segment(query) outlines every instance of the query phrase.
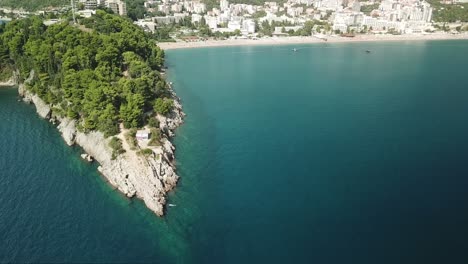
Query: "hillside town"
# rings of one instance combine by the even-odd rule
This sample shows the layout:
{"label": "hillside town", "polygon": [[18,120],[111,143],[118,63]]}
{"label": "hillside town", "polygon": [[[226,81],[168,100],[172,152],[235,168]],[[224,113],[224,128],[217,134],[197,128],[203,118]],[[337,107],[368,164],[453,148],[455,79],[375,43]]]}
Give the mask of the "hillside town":
{"label": "hillside town", "polygon": [[[266,21],[280,25],[274,28],[273,35],[279,36],[294,32],[302,28],[308,20],[320,21],[331,26],[334,33],[375,32],[391,32],[396,34],[417,33],[434,30],[431,20],[432,14],[432,8],[427,2],[416,0],[384,0],[379,3],[373,0],[362,2],[355,0],[289,0],[282,5],[275,2],[267,2],[262,6],[243,4],[232,4],[225,0],[221,0],[219,6],[208,10],[205,4],[195,1],[164,0],[160,1],[148,0],[144,6],[150,11],[157,11],[165,16],[157,16],[139,20],[135,23],[153,32],[161,24],[177,23],[182,19],[190,17],[192,23],[205,23],[214,32],[230,33],[239,32],[241,35],[255,37],[260,25]],[[315,27],[311,33],[326,33],[326,27]],[[363,10],[370,10],[365,14]]]}
{"label": "hillside town", "polygon": [[[265,35],[284,36],[293,35],[304,28],[308,21],[314,21],[312,28],[307,28],[306,35],[323,34],[346,34],[350,36],[356,33],[377,33],[406,34],[432,32],[437,29],[437,25],[432,23],[432,17],[433,9],[429,3],[423,0],[385,0],[381,1],[371,0],[366,1],[350,0],[289,0],[283,4],[275,2],[265,2],[264,5],[238,4],[231,3],[227,0],[220,0],[219,7],[214,7],[208,11],[207,5],[199,1],[165,0],[149,0],[145,2],[145,7],[148,11],[160,15],[138,20],[136,23],[147,30],[153,32],[159,27],[165,24],[178,23],[182,20],[189,18],[191,23],[204,24],[208,26],[211,31],[251,38]],[[260,34],[266,22],[273,27],[271,34]],[[188,33],[196,33],[195,29]]]}
{"label": "hillside town", "polygon": [[[302,36],[319,36],[334,34],[351,37],[357,34],[425,34],[442,29],[441,23],[433,23],[433,7],[424,0],[370,0],[366,1],[350,0],[289,0],[282,4],[275,2],[266,2],[262,5],[242,4],[231,3],[227,0],[221,0],[210,10],[205,3],[198,0],[193,1],[181,0],[148,0],[144,2],[145,17],[133,22],[149,32],[154,33],[164,28],[168,31],[165,40],[172,40],[197,41],[206,37],[216,36],[254,39],[263,37]],[[106,8],[121,16],[127,16],[127,4],[122,0],[76,0],[71,2],[75,5],[76,13],[81,16],[86,17],[93,16],[98,8]],[[450,4],[467,2],[468,0],[453,0]],[[460,23],[458,29],[468,29],[466,24]]]}

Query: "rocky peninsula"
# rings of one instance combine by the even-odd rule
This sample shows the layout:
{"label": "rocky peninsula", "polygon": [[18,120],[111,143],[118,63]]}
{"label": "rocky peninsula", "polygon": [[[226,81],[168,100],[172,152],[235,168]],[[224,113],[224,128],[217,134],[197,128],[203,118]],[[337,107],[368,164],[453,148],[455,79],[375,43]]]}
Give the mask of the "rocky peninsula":
{"label": "rocky peninsula", "polygon": [[[137,197],[143,200],[146,206],[158,216],[163,216],[166,202],[167,193],[174,189],[179,178],[176,173],[174,152],[176,147],[169,141],[174,134],[174,130],[183,123],[184,114],[179,99],[171,88],[171,97],[175,103],[171,112],[166,116],[156,115],[161,133],[161,146],[144,146],[153,152],[149,155],[143,155],[136,149],[132,147],[125,137],[126,128],[120,127],[120,132],[117,136],[122,142],[124,152],[113,159],[112,150],[109,146],[110,138],[106,138],[102,132],[94,131],[87,133],[79,131],[75,120],[58,115],[54,110],[56,106],[47,104],[37,95],[33,93],[26,88],[29,79],[22,83],[12,79],[11,85],[18,85],[18,92],[23,101],[34,104],[38,115],[56,125],[67,145],[72,146],[77,145],[83,149],[89,161],[94,160],[99,163],[98,170],[110,184],[128,197]],[[32,71],[30,78],[34,75]]]}
{"label": "rocky peninsula", "polygon": [[154,39],[131,21],[102,10],[97,10],[95,15],[87,18],[78,18],[75,23],[64,21],[50,25],[45,22],[43,17],[33,16],[12,21],[0,33],[0,57],[4,58],[0,64],[2,70],[2,79],[10,79],[6,70],[11,69],[13,78],[7,85],[16,84],[23,100],[34,104],[39,115],[57,126],[67,144],[71,146],[76,145],[82,148],[86,154],[82,157],[89,162],[98,162],[100,171],[111,185],[129,197],[140,197],[149,208],[159,216],[163,215],[167,195],[175,186],[179,177],[175,171],[174,147],[169,139],[174,135],[174,129],[182,123],[183,112],[178,98],[164,77],[165,53],[156,44]]}

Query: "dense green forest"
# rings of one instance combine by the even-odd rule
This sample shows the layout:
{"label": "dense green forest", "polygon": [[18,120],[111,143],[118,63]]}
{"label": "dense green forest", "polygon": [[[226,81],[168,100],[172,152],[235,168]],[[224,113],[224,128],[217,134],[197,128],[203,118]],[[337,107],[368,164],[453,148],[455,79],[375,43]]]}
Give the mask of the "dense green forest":
{"label": "dense green forest", "polygon": [[[85,131],[100,130],[108,136],[118,133],[118,124],[122,122],[128,128],[139,127],[148,122],[145,113],[161,108],[161,101],[157,98],[166,98],[169,94],[167,83],[159,73],[164,63],[164,53],[142,30],[127,19],[98,10],[95,16],[81,20],[78,26],[67,21],[46,27],[41,18],[37,17],[15,20],[0,28],[0,55],[3,63],[19,70],[21,79],[25,80],[33,69],[35,74],[28,88],[54,107],[55,113],[78,120],[80,128]],[[172,106],[170,99],[164,99],[165,104],[161,111],[167,112],[167,107]]]}
{"label": "dense green forest", "polygon": [[468,3],[460,4],[441,4],[439,0],[427,0],[433,8],[433,16],[432,20],[436,22],[455,22],[459,21],[462,22],[468,22]]}
{"label": "dense green forest", "polygon": [[70,5],[70,1],[68,0],[0,0],[0,6],[5,6],[15,8],[22,8],[26,10],[32,11],[48,7],[58,7],[66,5]]}
{"label": "dense green forest", "polygon": [[131,18],[131,19],[135,21],[138,19],[144,18],[144,17],[147,13],[146,8],[145,10],[144,4],[145,0],[125,0],[127,7],[127,16]]}
{"label": "dense green forest", "polygon": [[362,5],[360,9],[360,11],[367,15],[371,15],[370,14],[373,10],[378,9],[380,4],[378,3],[374,3],[376,4],[368,5]]}

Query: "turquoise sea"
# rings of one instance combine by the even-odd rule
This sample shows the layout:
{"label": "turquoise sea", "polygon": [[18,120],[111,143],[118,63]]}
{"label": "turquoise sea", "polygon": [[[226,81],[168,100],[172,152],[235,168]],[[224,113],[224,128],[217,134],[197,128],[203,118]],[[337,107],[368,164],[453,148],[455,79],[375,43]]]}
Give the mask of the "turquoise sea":
{"label": "turquoise sea", "polygon": [[169,208],[165,218],[155,217],[139,200],[129,200],[110,187],[96,171],[96,166],[82,162],[79,149],[67,147],[54,127],[36,116],[33,106],[17,102],[16,89],[0,89],[0,262],[233,263],[468,263],[468,74],[468,41],[342,43],[324,43],[311,45],[210,48],[167,51],[169,77],[182,101],[187,116],[175,139],[178,171],[182,180],[169,200],[178,206]]}

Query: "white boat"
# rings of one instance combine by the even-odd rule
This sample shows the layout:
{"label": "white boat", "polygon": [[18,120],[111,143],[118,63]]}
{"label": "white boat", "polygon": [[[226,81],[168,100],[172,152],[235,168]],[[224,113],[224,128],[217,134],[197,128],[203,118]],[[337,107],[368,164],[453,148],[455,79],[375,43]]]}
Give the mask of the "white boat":
{"label": "white boat", "polygon": [[173,204],[168,204],[169,207],[175,207],[177,205]]}

